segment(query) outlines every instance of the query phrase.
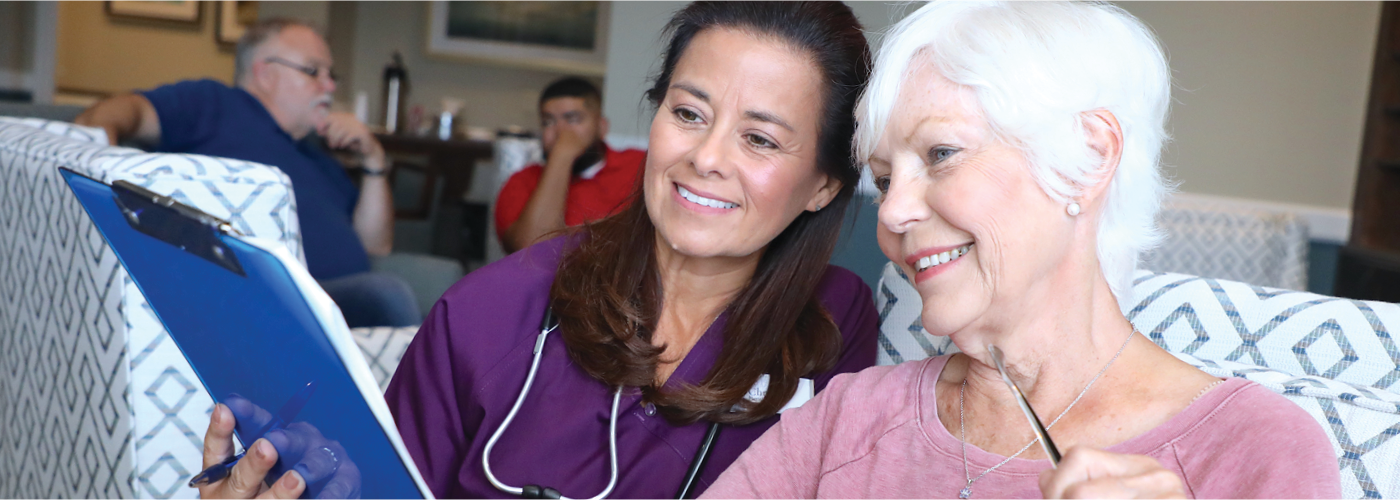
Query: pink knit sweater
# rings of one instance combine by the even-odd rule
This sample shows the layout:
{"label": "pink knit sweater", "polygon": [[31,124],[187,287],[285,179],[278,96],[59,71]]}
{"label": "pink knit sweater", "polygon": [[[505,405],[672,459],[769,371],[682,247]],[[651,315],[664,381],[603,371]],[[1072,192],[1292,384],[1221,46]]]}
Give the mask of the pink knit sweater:
{"label": "pink knit sweater", "polygon": [[[784,413],[779,423],[757,440],[703,495],[709,498],[955,498],[965,484],[960,442],[938,422],[934,384],[949,358],[945,356],[918,362],[870,368],[856,374],[837,376],[819,396],[800,408]],[[1210,391],[1161,426],[1107,449],[1111,452],[1152,456],[1183,478],[1187,494],[1199,498],[1336,498],[1340,496],[1339,466],[1325,431],[1299,406],[1253,382],[1232,378]],[[1041,498],[1037,475],[1050,466],[1047,460],[1014,459],[974,483],[973,498]],[[966,454],[973,477],[1005,459],[969,444]]]}

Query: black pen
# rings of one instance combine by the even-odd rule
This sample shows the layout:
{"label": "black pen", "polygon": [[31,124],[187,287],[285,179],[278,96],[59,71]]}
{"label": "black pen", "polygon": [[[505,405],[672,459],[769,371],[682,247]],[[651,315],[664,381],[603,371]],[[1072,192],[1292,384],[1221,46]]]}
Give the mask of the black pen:
{"label": "black pen", "polygon": [[[316,382],[312,381],[305,386],[286,403],[282,407],[273,419],[266,423],[252,438],[254,443],[271,431],[278,429],[290,423],[305,405],[314,391]],[[235,464],[247,454],[246,448],[244,451],[229,457],[218,463],[203,470],[194,476],[188,483],[188,487],[200,487],[224,479],[230,474]]]}

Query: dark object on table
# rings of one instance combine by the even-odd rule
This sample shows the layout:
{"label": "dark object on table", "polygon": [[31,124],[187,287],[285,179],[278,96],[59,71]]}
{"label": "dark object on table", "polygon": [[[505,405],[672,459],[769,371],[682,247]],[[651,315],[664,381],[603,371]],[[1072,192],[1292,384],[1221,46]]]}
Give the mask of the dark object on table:
{"label": "dark object on table", "polygon": [[384,103],[385,107],[384,126],[387,133],[394,134],[400,131],[403,120],[403,107],[406,101],[408,81],[407,72],[403,64],[401,54],[396,51],[390,64],[386,66],[383,74],[384,86]]}

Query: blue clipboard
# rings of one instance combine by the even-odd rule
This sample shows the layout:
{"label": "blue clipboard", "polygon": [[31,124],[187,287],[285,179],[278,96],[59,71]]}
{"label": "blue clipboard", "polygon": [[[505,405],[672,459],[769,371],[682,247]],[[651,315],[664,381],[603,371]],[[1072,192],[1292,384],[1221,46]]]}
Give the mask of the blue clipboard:
{"label": "blue clipboard", "polygon": [[121,180],[110,186],[67,169],[59,170],[215,401],[229,406],[239,420],[234,433],[244,445],[266,436],[281,456],[267,479],[274,480],[295,467],[308,481],[303,498],[433,498],[395,428],[387,405],[339,311],[295,258],[277,242],[237,236],[226,222]]}

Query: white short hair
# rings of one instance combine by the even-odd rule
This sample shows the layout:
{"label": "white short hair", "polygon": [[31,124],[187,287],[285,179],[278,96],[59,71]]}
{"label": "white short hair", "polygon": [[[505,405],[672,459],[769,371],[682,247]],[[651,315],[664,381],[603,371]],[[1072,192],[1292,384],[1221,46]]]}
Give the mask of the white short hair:
{"label": "white short hair", "polygon": [[970,89],[976,104],[997,138],[1020,149],[1030,161],[1034,178],[1051,198],[1067,202],[1095,180],[1099,158],[1087,144],[1081,120],[1086,112],[1105,108],[1118,119],[1124,135],[1122,158],[1110,183],[1099,225],[1097,252],[1103,274],[1121,307],[1131,299],[1132,277],[1140,255],[1162,240],[1154,219],[1169,188],[1159,170],[1160,151],[1166,138],[1165,124],[1170,98],[1170,72],[1161,48],[1149,28],[1121,9],[1107,4],[1077,3],[936,1],[927,4],[892,27],[882,40],[869,83],[858,104],[855,152],[858,163],[865,165],[882,136],[903,84],[916,62],[926,64],[951,82]]}

